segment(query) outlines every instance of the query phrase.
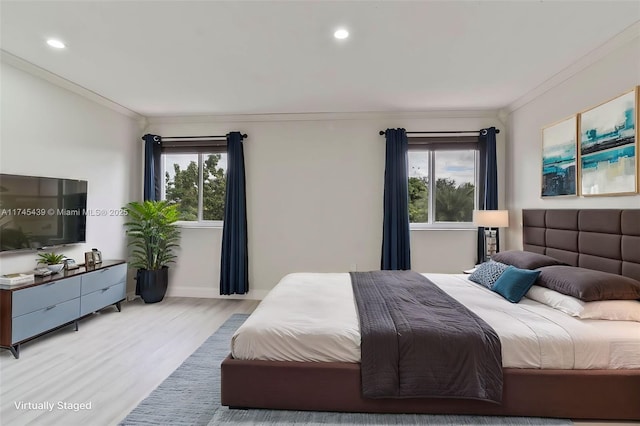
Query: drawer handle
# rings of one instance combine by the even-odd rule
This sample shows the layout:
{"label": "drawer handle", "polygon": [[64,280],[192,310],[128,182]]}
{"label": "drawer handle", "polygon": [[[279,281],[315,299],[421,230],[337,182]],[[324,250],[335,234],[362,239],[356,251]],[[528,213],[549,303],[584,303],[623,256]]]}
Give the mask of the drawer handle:
{"label": "drawer handle", "polygon": [[103,287],[102,292],[107,292],[105,291],[109,290],[110,287],[106,287],[108,288],[104,288]]}
{"label": "drawer handle", "polygon": [[44,310],[46,311],[50,310],[56,307],[58,305],[53,305],[48,307]]}
{"label": "drawer handle", "polygon": [[109,268],[104,268],[106,269],[102,269],[100,272],[102,273],[105,272],[109,270]]}

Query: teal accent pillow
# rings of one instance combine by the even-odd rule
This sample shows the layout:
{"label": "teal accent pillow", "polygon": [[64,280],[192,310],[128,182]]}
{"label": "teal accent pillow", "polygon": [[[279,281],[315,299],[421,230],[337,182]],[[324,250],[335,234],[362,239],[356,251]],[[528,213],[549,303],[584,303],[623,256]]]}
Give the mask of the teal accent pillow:
{"label": "teal accent pillow", "polygon": [[540,271],[535,271],[517,268],[513,266],[509,266],[496,281],[493,286],[492,290],[503,296],[506,299],[513,303],[518,303],[531,287],[534,283],[540,274]]}

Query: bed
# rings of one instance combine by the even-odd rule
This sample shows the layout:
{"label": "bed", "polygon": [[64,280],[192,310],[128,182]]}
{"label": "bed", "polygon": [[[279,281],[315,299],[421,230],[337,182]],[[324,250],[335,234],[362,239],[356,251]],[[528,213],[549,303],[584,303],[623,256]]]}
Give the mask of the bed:
{"label": "bed", "polygon": [[[624,321],[580,320],[527,298],[516,304],[509,303],[493,292],[470,282],[465,275],[423,274],[443,290],[479,316],[495,329],[502,343],[502,399],[500,404],[478,400],[451,398],[364,398],[362,394],[359,327],[348,274],[293,274],[284,278],[234,336],[231,355],[222,363],[222,404],[230,407],[365,412],[443,413],[635,420],[640,418],[640,322]],[[523,210],[523,246],[526,251],[548,255],[568,264],[640,279],[640,210],[598,210]],[[295,302],[305,298],[313,302],[307,305]],[[534,321],[523,321],[523,317],[532,317]],[[312,317],[325,319],[319,322]]]}

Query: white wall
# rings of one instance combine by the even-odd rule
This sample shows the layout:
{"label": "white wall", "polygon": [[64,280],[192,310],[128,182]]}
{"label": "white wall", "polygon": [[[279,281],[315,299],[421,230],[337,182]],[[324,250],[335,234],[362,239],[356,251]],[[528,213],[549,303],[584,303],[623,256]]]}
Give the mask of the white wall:
{"label": "white wall", "polygon": [[[261,298],[286,274],[292,272],[347,272],[356,264],[358,270],[372,270],[380,268],[384,166],[384,137],[378,135],[378,131],[390,127],[404,127],[410,130],[473,130],[493,126],[504,129],[492,113],[443,113],[447,117],[371,114],[331,114],[201,118],[151,118],[148,132],[165,136],[216,135],[238,130],[249,134],[244,143],[247,186],[250,291],[248,297]],[[182,230],[182,247],[177,264],[172,268],[169,294],[215,298],[219,292],[219,276],[221,229],[203,228],[197,229],[190,228]],[[458,272],[475,264],[476,231],[412,231],[412,267],[417,271]],[[498,147],[504,147],[504,131],[498,136]],[[503,149],[498,160],[503,165]]]}
{"label": "white wall", "polygon": [[[140,199],[141,177],[141,130],[136,120],[112,110],[42,79],[2,62],[1,69],[0,170],[5,173],[80,179],[88,181],[88,209],[117,209],[132,200]],[[87,217],[87,243],[67,246],[56,251],[83,262],[83,253],[95,246],[101,250],[105,259],[126,259],[126,244],[123,228],[123,218],[118,216]],[[6,253],[0,255],[0,273],[22,272],[34,269],[36,256],[35,252],[14,254]]]}
{"label": "white wall", "polygon": [[522,249],[522,233],[521,210],[527,208],[640,208],[640,195],[597,197],[571,197],[541,198],[541,128],[566,117],[597,105],[627,91],[640,84],[640,38],[636,37],[617,48],[606,56],[510,114],[508,121],[508,138],[506,167],[507,181],[507,205],[513,218],[507,236],[507,249]]}

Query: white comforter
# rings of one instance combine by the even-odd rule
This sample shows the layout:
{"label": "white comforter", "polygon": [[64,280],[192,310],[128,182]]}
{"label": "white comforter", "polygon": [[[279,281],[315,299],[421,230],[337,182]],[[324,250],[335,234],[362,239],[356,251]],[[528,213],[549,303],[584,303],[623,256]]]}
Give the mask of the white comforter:
{"label": "white comforter", "polygon": [[[516,304],[510,303],[499,295],[470,281],[466,275],[422,274],[487,322],[499,335],[502,346],[503,366],[513,368],[576,369],[640,369],[640,323],[627,321],[581,320],[527,298]],[[235,358],[253,360],[340,362],[360,362],[360,340],[359,323],[349,273],[296,273],[285,276],[232,337],[232,353]]]}

